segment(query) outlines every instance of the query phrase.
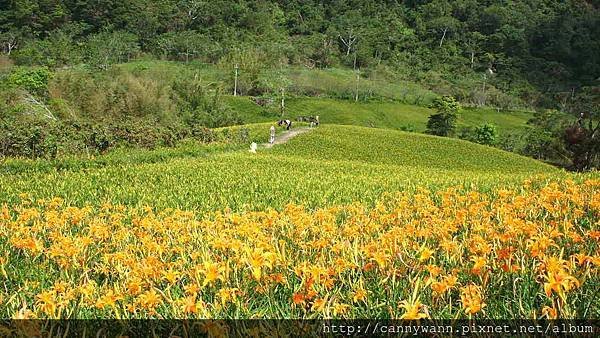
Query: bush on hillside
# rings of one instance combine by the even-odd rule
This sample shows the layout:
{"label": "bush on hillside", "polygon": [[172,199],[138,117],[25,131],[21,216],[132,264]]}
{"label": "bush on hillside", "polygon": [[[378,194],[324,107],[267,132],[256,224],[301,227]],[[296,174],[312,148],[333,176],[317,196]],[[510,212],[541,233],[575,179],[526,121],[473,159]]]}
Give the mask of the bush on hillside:
{"label": "bush on hillside", "polygon": [[75,121],[50,120],[30,115],[19,115],[0,119],[0,156],[36,158],[55,158],[72,154],[97,154],[104,153],[115,147],[132,147],[150,149],[164,146],[169,147],[175,146],[182,139],[192,137],[205,142],[209,142],[213,139],[204,132],[199,132],[182,125],[173,124],[169,125],[159,124],[153,121],[133,118],[120,121],[114,121],[98,123]]}
{"label": "bush on hillside", "polygon": [[491,146],[496,144],[498,136],[497,129],[495,125],[488,123],[472,128],[473,127],[466,127],[462,129],[459,135],[459,138],[467,140],[479,144]]}
{"label": "bush on hillside", "polygon": [[51,79],[53,74],[45,67],[25,68],[27,67],[16,67],[5,77],[3,79],[1,83],[3,88],[19,88],[27,91],[32,94],[43,96],[47,94],[49,80]]}
{"label": "bush on hillside", "polygon": [[432,103],[431,108],[436,109],[437,113],[430,116],[427,125],[427,133],[439,136],[450,136],[456,128],[456,124],[458,119],[458,115],[461,109],[460,105],[452,96],[444,96],[437,99]]}
{"label": "bush on hillside", "polygon": [[4,90],[0,92],[0,108],[3,113],[0,117],[0,155],[36,158],[53,158],[68,154],[91,154],[102,153],[116,147],[154,148],[161,146],[173,146],[182,139],[190,137],[205,142],[211,142],[216,139],[207,128],[220,127],[243,123],[237,114],[222,101],[219,88],[198,78],[177,74],[164,77],[148,75],[144,72],[130,73],[115,67],[106,72],[94,73],[81,69],[60,71],[51,80],[48,69],[17,67],[0,81]]}

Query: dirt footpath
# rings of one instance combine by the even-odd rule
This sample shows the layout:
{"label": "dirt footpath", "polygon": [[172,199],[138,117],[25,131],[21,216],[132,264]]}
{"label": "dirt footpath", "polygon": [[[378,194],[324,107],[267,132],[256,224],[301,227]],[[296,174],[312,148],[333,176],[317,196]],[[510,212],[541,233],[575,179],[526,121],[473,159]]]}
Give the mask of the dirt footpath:
{"label": "dirt footpath", "polygon": [[274,145],[282,144],[287,142],[290,139],[311,130],[311,128],[303,127],[301,128],[296,128],[285,132],[281,134],[276,136],[273,144],[267,143],[261,145],[267,148],[271,148]]}

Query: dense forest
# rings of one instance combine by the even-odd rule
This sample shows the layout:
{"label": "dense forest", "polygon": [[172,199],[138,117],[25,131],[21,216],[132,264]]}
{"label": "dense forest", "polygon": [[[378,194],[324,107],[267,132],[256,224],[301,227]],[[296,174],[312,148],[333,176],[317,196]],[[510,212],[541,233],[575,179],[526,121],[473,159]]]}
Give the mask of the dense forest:
{"label": "dense forest", "polygon": [[[70,0],[4,0],[0,7],[0,41],[3,53],[17,66],[40,66],[53,70],[84,64],[96,73],[109,70],[112,64],[143,58],[215,64],[231,70],[236,63],[249,74],[251,69],[259,69],[246,90],[247,94],[259,95],[265,93],[259,82],[277,81],[278,77],[260,78],[260,69],[276,69],[288,66],[315,68],[344,67],[361,71],[364,77],[374,70],[396,80],[406,80],[421,84],[441,95],[451,95],[464,104],[512,109],[552,109],[591,119],[597,111],[600,70],[600,4],[597,0],[542,0],[520,1],[492,0],[434,0],[288,1],[162,0],[92,1]],[[542,125],[549,120],[540,116],[536,121]],[[38,72],[36,76],[42,79],[47,75]]]}
{"label": "dense forest", "polygon": [[329,1],[171,1],[93,1],[42,0],[38,1],[3,1],[0,17],[1,40],[4,51],[11,54],[18,63],[63,66],[86,60],[100,65],[125,60],[141,51],[169,59],[187,60],[191,58],[214,62],[233,54],[251,50],[260,51],[272,63],[293,63],[324,67],[340,64],[355,67],[372,67],[383,62],[408,77],[429,76],[467,76],[490,69],[497,75],[496,85],[506,91],[537,103],[536,92],[556,94],[595,83],[600,76],[600,11],[598,1],[566,1],[544,0],[522,1],[489,0],[429,1]]}

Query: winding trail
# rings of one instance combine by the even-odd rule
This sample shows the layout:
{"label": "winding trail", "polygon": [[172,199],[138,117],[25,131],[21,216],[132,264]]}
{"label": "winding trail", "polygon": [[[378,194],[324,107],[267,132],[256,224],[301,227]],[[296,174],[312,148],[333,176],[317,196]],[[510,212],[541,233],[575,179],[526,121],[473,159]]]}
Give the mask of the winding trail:
{"label": "winding trail", "polygon": [[279,135],[276,135],[275,140],[273,144],[267,143],[263,143],[261,146],[266,148],[270,148],[274,145],[282,144],[287,142],[290,139],[304,133],[308,132],[312,129],[307,127],[306,127],[302,127],[300,128],[296,128],[285,132]]}

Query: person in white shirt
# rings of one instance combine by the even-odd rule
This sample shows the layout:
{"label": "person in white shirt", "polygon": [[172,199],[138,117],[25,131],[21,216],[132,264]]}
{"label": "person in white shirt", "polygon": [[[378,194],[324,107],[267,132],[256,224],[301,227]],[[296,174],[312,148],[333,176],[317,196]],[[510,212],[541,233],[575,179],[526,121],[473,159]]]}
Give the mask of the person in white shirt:
{"label": "person in white shirt", "polygon": [[272,144],[273,144],[275,140],[275,136],[276,130],[274,126],[271,126],[270,129],[270,134],[269,143]]}
{"label": "person in white shirt", "polygon": [[256,153],[257,149],[257,144],[254,142],[252,142],[250,146],[250,150],[248,150],[252,153]]}

